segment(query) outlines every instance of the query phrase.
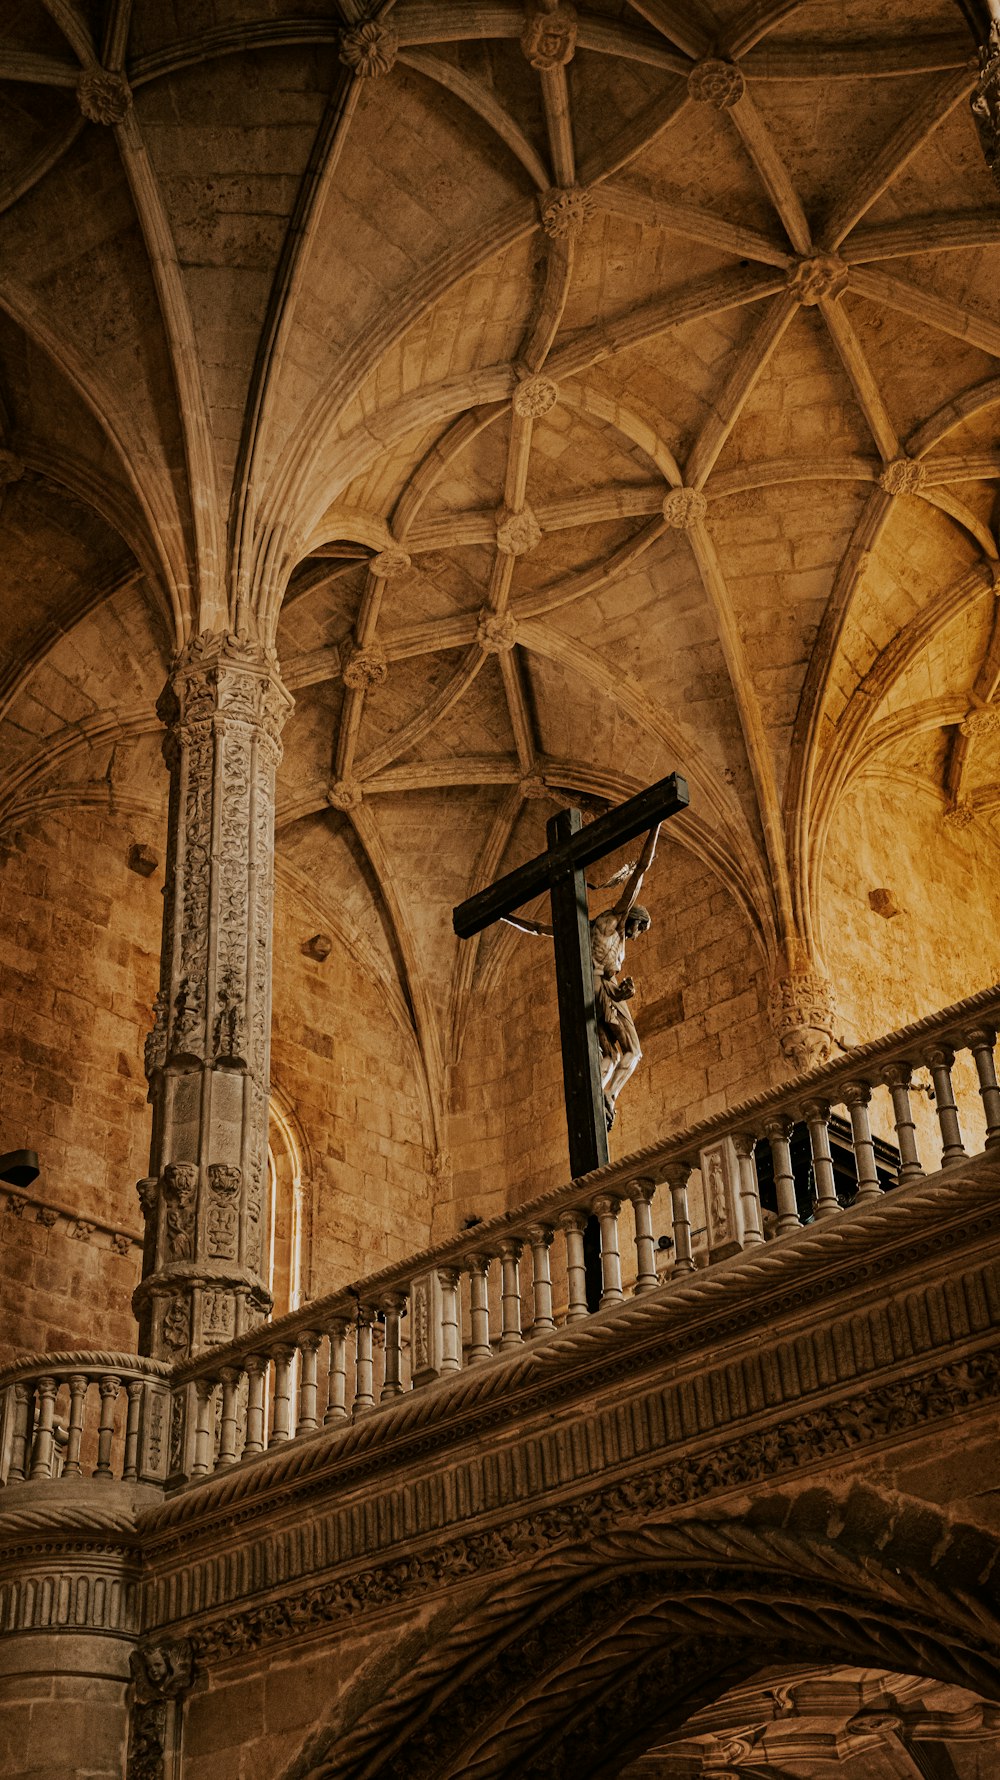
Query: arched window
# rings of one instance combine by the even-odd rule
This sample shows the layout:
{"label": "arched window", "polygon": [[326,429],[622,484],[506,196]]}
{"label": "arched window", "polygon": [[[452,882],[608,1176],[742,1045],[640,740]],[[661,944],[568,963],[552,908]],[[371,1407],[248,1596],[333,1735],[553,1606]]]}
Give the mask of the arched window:
{"label": "arched window", "polygon": [[273,1315],[277,1317],[297,1308],[309,1294],[311,1233],[303,1188],[303,1142],[290,1114],[273,1096],[270,1108],[268,1162],[269,1199],[269,1237],[268,1282],[274,1301]]}

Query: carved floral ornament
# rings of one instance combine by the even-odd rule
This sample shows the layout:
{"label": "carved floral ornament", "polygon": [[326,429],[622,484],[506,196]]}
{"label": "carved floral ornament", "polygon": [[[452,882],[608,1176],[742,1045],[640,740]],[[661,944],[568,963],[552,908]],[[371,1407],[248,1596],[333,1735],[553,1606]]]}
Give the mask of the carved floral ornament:
{"label": "carved floral ornament", "polygon": [[496,547],[501,553],[517,557],[528,554],[542,540],[542,531],[531,508],[527,505],[515,512],[506,506],[501,506],[496,512]]}
{"label": "carved floral ornament", "polygon": [[108,127],[122,124],[132,106],[132,93],[127,81],[122,74],[101,68],[85,72],[78,83],[76,91],[80,111],[87,120]]}
{"label": "carved floral ornament", "polygon": [[549,412],[556,402],[558,393],[556,384],[549,378],[542,376],[532,376],[523,380],[514,391],[512,402],[514,412],[518,417],[537,419]]}
{"label": "carved floral ornament", "polygon": [[517,622],[512,613],[499,614],[485,609],[480,615],[477,630],[477,641],[486,654],[499,654],[508,652],[515,646],[518,636],[518,627]]}
{"label": "carved floral ornament", "polygon": [[340,60],[357,77],[371,79],[388,74],[394,65],[399,49],[398,35],[391,25],[374,21],[369,21],[345,30],[342,34],[340,44]]}
{"label": "carved floral ornament", "polygon": [[736,64],[723,58],[709,57],[694,64],[688,77],[688,94],[693,101],[707,104],[717,110],[731,109],[743,96],[747,85],[742,72]]}
{"label": "carved floral ornament", "polygon": [[572,60],[576,47],[578,23],[576,9],[570,4],[554,4],[552,0],[531,6],[521,34],[521,48],[526,59],[533,68],[541,72],[547,72],[566,65]]}
{"label": "carved floral ornament", "polygon": [[971,804],[966,800],[960,800],[945,810],[943,817],[944,822],[950,827],[959,830],[969,827],[975,821],[975,813]]}
{"label": "carved floral ornament", "polygon": [[662,506],[663,516],[670,528],[680,530],[690,530],[707,516],[708,504],[707,499],[701,491],[687,487],[679,487],[670,489],[664,499]]}
{"label": "carved floral ornament", "polygon": [[594,210],[593,200],[586,188],[574,187],[554,188],[539,199],[542,227],[549,237],[556,240],[573,240],[579,236]]}
{"label": "carved floral ornament", "polygon": [[846,287],[850,270],[837,254],[819,254],[800,258],[790,269],[787,278],[787,288],[803,305],[812,306],[825,299],[831,299],[840,295]]}
{"label": "carved floral ornament", "polygon": [[969,712],[960,724],[960,734],[968,739],[977,738],[1000,731],[1000,707],[978,708]]}
{"label": "carved floral ornament", "polygon": [[327,801],[331,807],[340,812],[345,813],[360,806],[363,796],[362,785],[356,779],[340,779],[331,783],[326,793]]}
{"label": "carved floral ornament", "polygon": [[913,494],[919,493],[924,484],[926,474],[924,466],[919,462],[904,456],[892,460],[884,466],[879,479],[879,485],[888,495]]}
{"label": "carved floral ornament", "polygon": [[375,555],[370,561],[368,566],[371,574],[385,580],[395,579],[408,572],[411,566],[411,559],[408,553],[399,546],[390,545]]}
{"label": "carved floral ornament", "polygon": [[388,661],[381,644],[375,643],[365,646],[353,645],[342,672],[343,683],[351,690],[366,691],[384,683],[388,673]]}

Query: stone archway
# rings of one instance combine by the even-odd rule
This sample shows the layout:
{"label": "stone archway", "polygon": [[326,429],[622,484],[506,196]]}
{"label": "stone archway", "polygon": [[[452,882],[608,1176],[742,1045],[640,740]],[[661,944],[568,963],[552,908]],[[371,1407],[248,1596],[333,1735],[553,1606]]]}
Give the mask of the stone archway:
{"label": "stone archway", "polygon": [[[595,1532],[492,1591],[477,1594],[444,1634],[371,1705],[352,1714],[352,1694],[286,1775],[286,1780],[376,1780],[397,1772],[411,1780],[507,1780],[610,1779],[626,1761],[762,1663],[844,1662],[930,1677],[1000,1700],[1000,1622],[989,1580],[1000,1556],[992,1536],[916,1501],[857,1486],[836,1491],[816,1488],[772,1494],[725,1518]],[[357,1698],[372,1699],[363,1679]]]}

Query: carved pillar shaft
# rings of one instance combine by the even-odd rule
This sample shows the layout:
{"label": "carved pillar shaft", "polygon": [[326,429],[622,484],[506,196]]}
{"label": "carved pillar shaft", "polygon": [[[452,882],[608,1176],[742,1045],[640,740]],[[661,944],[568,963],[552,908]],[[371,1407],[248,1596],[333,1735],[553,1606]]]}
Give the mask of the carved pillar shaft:
{"label": "carved pillar shaft", "polygon": [[143,1279],[134,1299],[143,1350],[171,1360],[232,1339],[264,1316],[271,1305],[265,1277],[266,1185],[275,772],[280,758],[280,732],[292,702],[278,679],[276,657],[249,638],[205,632],[176,658],[158,710],[168,728],[163,750],[171,776],[160,987],[146,1057],[153,1116],[150,1175],[139,1190],[147,1225]]}

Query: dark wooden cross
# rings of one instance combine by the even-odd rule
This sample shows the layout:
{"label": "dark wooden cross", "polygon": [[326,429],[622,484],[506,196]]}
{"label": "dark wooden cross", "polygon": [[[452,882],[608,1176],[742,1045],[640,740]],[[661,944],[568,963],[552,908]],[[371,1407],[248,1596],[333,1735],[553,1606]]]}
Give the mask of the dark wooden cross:
{"label": "dark wooden cross", "polygon": [[584,827],[579,809],[564,809],[547,821],[547,851],[459,905],[453,912],[453,927],[459,938],[468,938],[515,911],[543,891],[550,894],[571,1172],[573,1179],[609,1163],[609,1156],[595,1007],[586,868],[624,844],[689,806],[688,783],[679,775],[670,775]]}

